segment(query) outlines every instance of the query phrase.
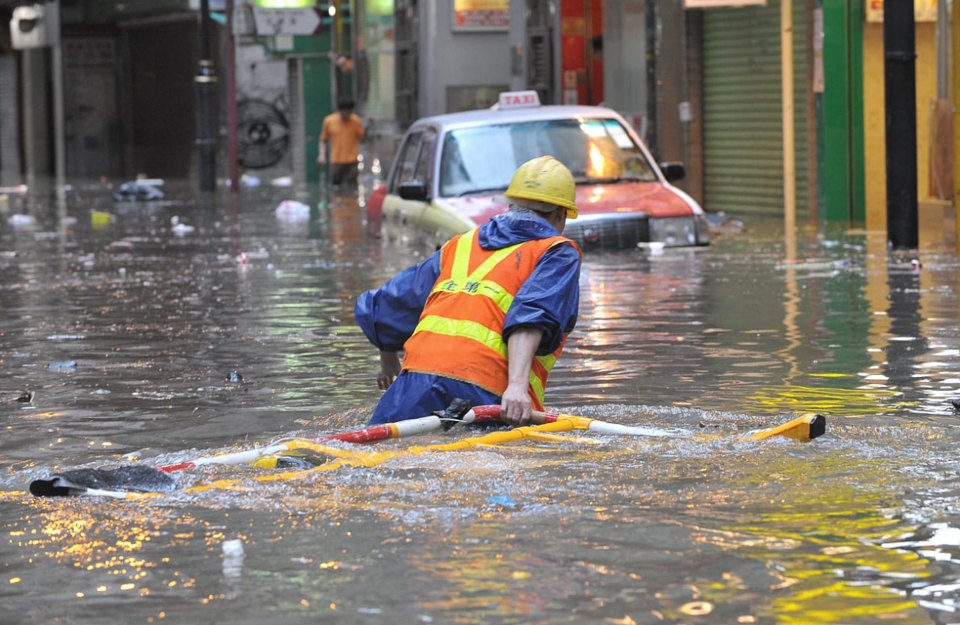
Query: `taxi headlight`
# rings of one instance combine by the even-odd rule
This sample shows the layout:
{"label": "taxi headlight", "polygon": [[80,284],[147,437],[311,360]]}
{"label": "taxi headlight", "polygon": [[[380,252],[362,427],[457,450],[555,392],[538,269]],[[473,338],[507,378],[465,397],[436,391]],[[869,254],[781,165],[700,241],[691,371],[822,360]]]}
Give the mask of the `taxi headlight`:
{"label": "taxi headlight", "polygon": [[650,242],[663,242],[667,246],[681,246],[696,245],[698,241],[698,230],[696,220],[692,217],[678,217],[650,219]]}

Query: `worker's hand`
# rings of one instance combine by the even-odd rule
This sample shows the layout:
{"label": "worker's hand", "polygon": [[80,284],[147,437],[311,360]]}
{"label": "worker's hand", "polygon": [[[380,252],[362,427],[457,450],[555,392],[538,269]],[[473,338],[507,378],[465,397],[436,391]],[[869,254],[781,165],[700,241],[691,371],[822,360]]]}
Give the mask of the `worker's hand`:
{"label": "worker's hand", "polygon": [[528,389],[526,384],[510,384],[502,395],[501,402],[501,420],[515,426],[523,426],[529,423],[531,416],[532,403],[528,393]]}
{"label": "worker's hand", "polygon": [[398,352],[388,352],[380,351],[381,368],[377,376],[378,389],[387,390],[401,370],[401,364]]}

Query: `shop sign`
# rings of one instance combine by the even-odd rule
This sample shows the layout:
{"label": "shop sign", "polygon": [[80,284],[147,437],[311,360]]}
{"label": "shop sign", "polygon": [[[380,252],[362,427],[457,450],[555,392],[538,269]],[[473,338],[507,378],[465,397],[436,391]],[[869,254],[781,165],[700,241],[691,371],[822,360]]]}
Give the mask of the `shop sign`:
{"label": "shop sign", "polygon": [[[914,0],[915,22],[937,22],[937,0]],[[883,0],[866,0],[866,22],[883,23]]]}
{"label": "shop sign", "polygon": [[454,16],[453,29],[459,31],[484,31],[509,30],[509,0],[453,0]]}

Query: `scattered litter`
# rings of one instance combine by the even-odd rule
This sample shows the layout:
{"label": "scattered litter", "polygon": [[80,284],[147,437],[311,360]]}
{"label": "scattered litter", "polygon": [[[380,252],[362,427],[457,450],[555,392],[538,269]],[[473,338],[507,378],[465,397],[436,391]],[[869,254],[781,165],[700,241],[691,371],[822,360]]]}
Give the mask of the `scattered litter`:
{"label": "scattered litter", "polygon": [[310,207],[303,203],[292,200],[284,200],[278,206],[275,211],[276,217],[288,221],[300,221],[309,219]]}
{"label": "scattered litter", "polygon": [[223,574],[226,579],[234,579],[239,578],[242,574],[244,551],[243,543],[241,539],[233,539],[222,542],[222,548],[224,556],[222,566]]}
{"label": "scattered litter", "polygon": [[745,226],[743,221],[727,217],[723,211],[716,213],[704,213],[711,231],[716,234],[737,233],[743,231]]}
{"label": "scattered litter", "polygon": [[227,540],[222,543],[222,549],[225,556],[230,556],[235,557],[244,555],[244,549],[242,539],[233,539],[231,540]]}
{"label": "scattered litter", "polygon": [[163,186],[165,183],[164,179],[148,178],[141,174],[137,176],[136,183],[138,184],[152,186]]}
{"label": "scattered litter", "polygon": [[832,261],[818,261],[814,260],[782,264],[776,267],[781,270],[786,268],[815,271],[841,269],[849,268],[853,265],[853,261],[849,259],[841,259]]}
{"label": "scattered litter", "polygon": [[293,185],[293,177],[289,176],[282,176],[284,177],[279,177],[272,180],[271,183],[273,186],[288,187]]}
{"label": "scattered litter", "polygon": [[51,335],[46,338],[49,340],[81,340],[86,338],[86,336],[81,334],[70,335],[68,334],[61,335]]}
{"label": "scattered litter", "polygon": [[186,224],[180,223],[180,218],[177,216],[173,216],[171,219],[172,228],[173,233],[177,236],[183,236],[189,233],[194,232],[195,228]]}
{"label": "scattered litter", "polygon": [[77,361],[63,361],[59,362],[51,362],[48,366],[50,370],[67,370],[76,369],[77,365]]}
{"label": "scattered litter", "polygon": [[106,212],[93,210],[91,213],[91,220],[92,224],[95,229],[109,225],[112,218],[112,214]]}
{"label": "scattered litter", "polygon": [[36,398],[36,393],[28,391],[23,391],[18,397],[16,401],[22,403],[26,403],[33,404]]}
{"label": "scattered litter", "polygon": [[30,227],[35,225],[36,221],[34,217],[30,215],[20,214],[15,214],[8,219],[9,223],[14,227]]}
{"label": "scattered litter", "polygon": [[254,260],[264,260],[269,258],[270,256],[269,252],[263,248],[257,250],[252,252],[246,252],[245,255],[247,259]]}
{"label": "scattered litter", "polygon": [[261,180],[257,177],[249,174],[245,174],[240,177],[240,181],[243,186],[250,187],[255,187],[261,185]]}
{"label": "scattered litter", "polygon": [[495,496],[487,497],[486,501],[493,504],[504,507],[513,507],[517,505],[515,501],[508,495],[503,496]]}
{"label": "scattered litter", "polygon": [[25,194],[28,190],[27,185],[20,184],[22,185],[12,186],[0,187],[0,193],[5,193],[3,194],[12,193]]}
{"label": "scattered litter", "polygon": [[129,182],[121,185],[119,189],[113,196],[115,201],[149,201],[162,199],[164,196],[163,192],[158,189],[154,186],[140,182]]}
{"label": "scattered litter", "polygon": [[665,246],[665,242],[641,242],[637,244],[639,249],[647,251],[650,255],[659,255],[663,254]]}
{"label": "scattered litter", "polygon": [[231,371],[227,377],[227,381],[237,383],[243,382],[243,376],[239,372],[235,371]]}
{"label": "scattered litter", "polygon": [[241,253],[237,255],[236,259],[237,263],[241,265],[245,265],[248,264],[249,259],[246,253],[241,252]]}

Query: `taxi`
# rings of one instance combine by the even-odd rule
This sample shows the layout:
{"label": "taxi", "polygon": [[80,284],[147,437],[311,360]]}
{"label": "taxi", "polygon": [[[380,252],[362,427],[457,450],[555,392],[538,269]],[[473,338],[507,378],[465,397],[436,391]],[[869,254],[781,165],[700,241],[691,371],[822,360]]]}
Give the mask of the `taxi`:
{"label": "taxi", "polygon": [[540,105],[536,91],[500,93],[499,103],[490,109],[433,116],[418,120],[406,131],[384,184],[374,190],[367,202],[368,223],[380,227],[384,238],[438,248],[454,235],[468,231],[509,208],[501,198],[518,166],[531,158],[549,154],[565,164],[577,183],[578,218],[567,222],[564,234],[585,249],[634,249],[648,245],[669,247],[709,245],[709,225],[701,205],[670,183],[685,176],[684,166],[678,163],[657,164],[626,120],[613,110],[596,106]]}

